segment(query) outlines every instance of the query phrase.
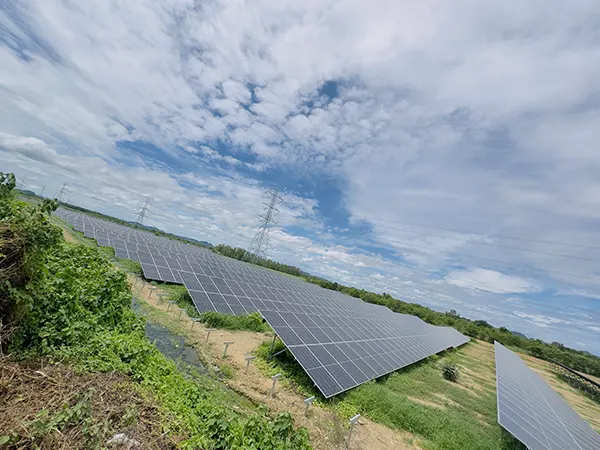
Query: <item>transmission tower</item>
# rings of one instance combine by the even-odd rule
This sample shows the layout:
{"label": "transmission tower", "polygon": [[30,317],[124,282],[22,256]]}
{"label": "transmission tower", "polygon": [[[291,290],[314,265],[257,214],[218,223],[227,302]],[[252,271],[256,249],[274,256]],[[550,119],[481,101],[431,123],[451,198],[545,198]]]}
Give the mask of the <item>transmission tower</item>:
{"label": "transmission tower", "polygon": [[138,223],[142,224],[147,212],[150,200],[148,197],[145,200],[144,204],[138,215],[137,220]]}
{"label": "transmission tower", "polygon": [[63,195],[66,187],[67,185],[65,182],[60,189],[56,197],[59,203],[62,202]]}
{"label": "transmission tower", "polygon": [[259,215],[259,227],[244,256],[245,260],[253,262],[258,258],[267,259],[269,240],[269,232],[276,224],[275,218],[277,213],[279,212],[277,205],[283,201],[277,190],[266,191],[268,197],[268,201],[263,203],[263,214]]}

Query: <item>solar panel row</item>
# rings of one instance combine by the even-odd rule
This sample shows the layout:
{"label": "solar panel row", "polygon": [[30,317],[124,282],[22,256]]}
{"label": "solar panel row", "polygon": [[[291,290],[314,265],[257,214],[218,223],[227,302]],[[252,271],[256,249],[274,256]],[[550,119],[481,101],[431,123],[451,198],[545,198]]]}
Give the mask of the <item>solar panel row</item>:
{"label": "solar panel row", "polygon": [[549,386],[540,376],[527,366],[517,354],[496,342],[495,349],[498,414],[498,423],[531,450],[600,450],[600,435],[569,406],[564,399]]}
{"label": "solar panel row", "polygon": [[206,249],[176,241],[147,232],[59,208],[57,214],[87,236],[94,237],[100,245],[113,246],[118,257],[140,261],[145,277],[149,279],[184,284],[199,312],[214,311],[236,315],[259,312],[275,331],[314,382],[324,396],[329,397],[420,360],[451,347],[459,347],[469,339],[452,328],[431,326],[416,317],[394,313],[386,307],[366,303],[361,300],[256,266],[218,255]]}

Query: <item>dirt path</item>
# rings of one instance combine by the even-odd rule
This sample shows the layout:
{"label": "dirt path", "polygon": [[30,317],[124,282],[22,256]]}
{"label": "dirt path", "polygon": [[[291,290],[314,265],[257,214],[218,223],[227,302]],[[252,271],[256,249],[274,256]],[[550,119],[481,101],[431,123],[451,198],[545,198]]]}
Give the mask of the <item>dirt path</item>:
{"label": "dirt path", "polygon": [[[219,330],[212,332],[206,343],[207,334],[206,327],[200,323],[196,323],[192,326],[192,320],[175,304],[170,305],[165,301],[159,301],[159,289],[151,290],[151,285],[132,275],[128,275],[134,295],[148,304],[168,315],[169,319],[177,322],[202,357],[216,365],[227,364],[232,368],[232,376],[224,381],[226,385],[255,402],[266,404],[272,411],[289,411],[293,416],[297,425],[307,427],[313,445],[316,450],[331,450],[346,449],[345,437],[348,432],[333,413],[322,408],[312,406],[308,415],[304,415],[305,408],[304,397],[278,384],[274,398],[270,394],[272,380],[263,374],[251,363],[246,373],[245,356],[251,353],[265,340],[270,340],[271,336],[256,332]],[[403,433],[393,430],[362,417],[353,433],[349,448],[360,450],[415,450],[421,448],[415,443],[419,440],[408,433]],[[225,341],[235,342],[228,347],[226,359],[221,358]]]}

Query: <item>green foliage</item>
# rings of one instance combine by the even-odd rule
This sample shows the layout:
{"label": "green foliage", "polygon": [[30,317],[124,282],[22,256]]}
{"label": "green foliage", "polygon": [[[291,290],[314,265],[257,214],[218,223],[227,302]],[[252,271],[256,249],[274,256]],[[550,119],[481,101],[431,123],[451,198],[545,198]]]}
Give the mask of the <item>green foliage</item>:
{"label": "green foliage", "polygon": [[38,299],[12,347],[30,356],[38,353],[71,361],[84,371],[119,371],[129,375],[155,397],[174,421],[164,426],[174,433],[183,433],[187,438],[181,443],[182,448],[295,449],[309,448],[304,431],[289,434],[281,424],[282,419],[278,416],[271,422],[266,413],[249,417],[239,416],[199,384],[183,376],[172,361],[166,359],[146,337],[142,325],[130,309],[130,296],[124,274],[114,269],[108,260],[94,248],[64,244],[47,256],[48,270],[41,286],[50,294]]}
{"label": "green foliage", "polygon": [[[296,276],[302,276],[304,273],[297,267],[280,263],[269,259],[265,259],[251,254],[251,262],[255,264],[281,272],[290,274]],[[235,248],[222,244],[220,244],[212,248],[214,252],[225,256],[240,260],[249,259],[245,249],[237,247]]]}
{"label": "green foliage", "polygon": [[271,352],[271,341],[265,341],[256,349],[255,354],[257,357],[255,363],[260,370],[270,376],[280,373],[282,374],[280,382],[289,388],[307,397],[314,395],[318,399],[317,403],[326,401],[322,395],[315,387],[314,383],[294,358],[289,351],[281,351],[286,349],[285,345],[278,338],[271,353],[280,353],[274,358],[270,358]]}
{"label": "green foliage", "polygon": [[13,341],[16,346],[22,349],[35,348],[42,352],[47,353],[64,346],[74,346],[91,339],[99,332],[106,329],[124,331],[136,328],[141,329],[141,325],[130,308],[131,298],[124,273],[115,269],[106,258],[100,257],[96,249],[64,243],[48,252],[45,259],[45,268],[47,276],[42,279],[36,289],[37,295],[31,297],[27,319],[18,330]]}
{"label": "green foliage", "polygon": [[200,317],[201,322],[212,328],[218,328],[232,330],[243,330],[259,332],[268,332],[272,330],[264,321],[262,317],[256,312],[243,316],[234,316],[213,311],[209,311],[201,314]]}
{"label": "green foliage", "polygon": [[184,310],[189,317],[200,318],[200,314],[194,305],[187,289],[185,286],[165,283],[154,282],[152,283],[158,286],[169,295],[167,300],[175,302],[180,308]]}
{"label": "green foliage", "polygon": [[126,271],[134,275],[139,276],[143,276],[143,272],[141,264],[139,262],[127,259],[118,259],[118,263],[120,267],[121,267]]}
{"label": "green foliage", "polygon": [[460,374],[458,368],[452,361],[447,361],[443,363],[441,368],[443,377],[448,381],[457,382]]}
{"label": "green foliage", "polygon": [[52,225],[49,220],[49,214],[57,208],[57,202],[53,200],[46,200],[40,204],[34,205],[18,200],[15,191],[15,175],[0,173],[0,320],[4,323],[18,322],[21,317],[26,313],[26,307],[31,301],[31,288],[43,271],[44,256],[46,251],[57,245],[61,237],[60,229]]}
{"label": "green foliage", "polygon": [[224,376],[227,378],[232,378],[233,376],[233,369],[231,365],[227,364],[221,364],[219,367],[219,369],[223,375]]}

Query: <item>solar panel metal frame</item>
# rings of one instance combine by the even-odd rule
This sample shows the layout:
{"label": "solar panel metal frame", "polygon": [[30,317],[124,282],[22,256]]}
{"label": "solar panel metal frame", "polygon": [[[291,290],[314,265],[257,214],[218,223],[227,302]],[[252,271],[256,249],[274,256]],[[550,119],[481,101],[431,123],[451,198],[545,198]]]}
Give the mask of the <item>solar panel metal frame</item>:
{"label": "solar panel metal frame", "polygon": [[600,450],[600,435],[568,405],[564,399],[548,385],[544,379],[525,364],[519,356],[496,341],[495,344],[496,379],[498,414],[498,423],[511,434],[531,450]]}

